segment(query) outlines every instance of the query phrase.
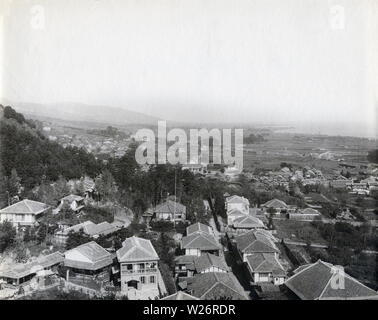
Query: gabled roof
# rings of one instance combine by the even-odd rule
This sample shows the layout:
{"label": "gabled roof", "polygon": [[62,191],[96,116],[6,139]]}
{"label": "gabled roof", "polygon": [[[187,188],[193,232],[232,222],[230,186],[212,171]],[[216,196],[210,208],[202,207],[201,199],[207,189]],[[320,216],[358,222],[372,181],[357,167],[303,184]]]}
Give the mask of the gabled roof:
{"label": "gabled roof", "polygon": [[153,212],[158,213],[156,214],[163,213],[168,213],[172,214],[176,213],[177,214],[184,213],[185,215],[186,211],[186,206],[185,206],[178,202],[168,199],[168,200],[156,206],[154,210],[153,208]]}
{"label": "gabled roof", "polygon": [[161,299],[159,300],[199,300],[198,298],[188,294],[182,291],[179,291],[174,294],[168,296]]}
{"label": "gabled roof", "polygon": [[209,273],[196,274],[193,278],[188,278],[188,292],[197,297],[204,300],[212,300],[222,298],[229,298],[233,300],[246,300],[247,298],[243,289],[238,281],[235,276],[231,273],[223,273],[209,272]]}
{"label": "gabled roof", "polygon": [[7,207],[0,210],[0,213],[17,214],[30,214],[37,215],[44,212],[45,211],[51,207],[44,203],[26,199]]}
{"label": "gabled roof", "polygon": [[226,202],[229,203],[242,203],[248,205],[250,204],[248,199],[245,198],[237,195],[233,195],[231,196],[226,198]]}
{"label": "gabled roof", "polygon": [[82,228],[84,232],[85,233],[91,236],[102,235],[107,235],[113,233],[119,229],[113,224],[108,223],[110,222],[104,222],[97,224],[93,223],[93,222],[89,220],[82,223],[73,226],[66,229],[63,233],[66,234],[71,231],[75,232],[79,232]]}
{"label": "gabled roof", "polygon": [[264,228],[264,224],[259,218],[249,215],[246,216],[237,218],[233,221],[233,227],[236,228],[245,228],[249,229],[256,228]]}
{"label": "gabled roof", "polygon": [[203,271],[212,267],[215,267],[225,271],[229,271],[229,269],[230,269],[226,263],[226,262],[223,257],[218,256],[211,254],[207,253],[203,255],[202,255],[194,260],[194,267],[197,272],[200,273]]}
{"label": "gabled roof", "polygon": [[179,255],[181,256],[176,256],[174,260],[175,260],[175,264],[181,264],[190,265],[194,264],[194,260],[198,257],[195,256],[187,255]]}
{"label": "gabled roof", "polygon": [[220,245],[217,241],[214,236],[204,233],[194,233],[190,235],[182,238],[181,241],[181,247],[184,249],[191,249],[210,250],[218,250],[220,249]]}
{"label": "gabled roof", "polygon": [[[334,300],[339,299],[347,300],[368,299],[378,299],[378,293],[358,281],[347,274],[340,271],[338,268],[331,264],[319,260],[315,263],[303,266],[294,271],[296,273],[286,281],[285,285],[298,296],[301,300],[323,300],[330,299]],[[335,280],[335,277],[343,277],[344,281],[344,288],[332,288],[332,283],[336,283],[340,284],[341,281]]]}
{"label": "gabled roof", "polygon": [[65,258],[64,262],[65,266],[80,269],[93,270],[97,270],[112,264],[113,260],[111,254],[98,244],[93,241],[86,243],[65,252]]}
{"label": "gabled roof", "polygon": [[212,230],[211,227],[201,223],[197,222],[197,223],[191,225],[186,228],[186,232],[187,236],[188,236],[194,233],[200,232],[202,233],[206,233],[210,235],[212,234]]}
{"label": "gabled roof", "polygon": [[284,201],[277,199],[273,199],[261,205],[261,207],[272,208],[286,208],[288,207],[286,203]]}
{"label": "gabled roof", "polygon": [[227,212],[227,216],[234,216],[238,217],[242,216],[246,216],[246,213],[242,211],[239,210],[239,209],[233,208],[235,209],[229,210]]}
{"label": "gabled roof", "polygon": [[159,260],[159,257],[154,248],[150,240],[145,239],[133,236],[133,237],[128,238],[122,243],[122,247],[117,252],[117,257],[120,262],[125,262],[146,261],[152,261]]}
{"label": "gabled roof", "polygon": [[277,259],[276,258],[274,254],[268,253],[253,253],[255,254],[248,255],[246,259],[249,266],[252,272],[261,273],[272,273],[277,276],[279,276],[277,275],[283,276],[286,274],[284,269]]}
{"label": "gabled roof", "polygon": [[272,253],[279,252],[278,248],[277,248],[272,239],[267,236],[264,232],[259,232],[259,230],[253,230],[236,237],[235,238],[236,243],[238,249],[243,253]]}

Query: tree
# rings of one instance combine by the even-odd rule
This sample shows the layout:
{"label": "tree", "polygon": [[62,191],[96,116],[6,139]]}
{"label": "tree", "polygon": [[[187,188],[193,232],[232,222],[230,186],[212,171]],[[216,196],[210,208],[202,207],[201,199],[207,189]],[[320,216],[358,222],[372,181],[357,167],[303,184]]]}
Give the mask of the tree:
{"label": "tree", "polygon": [[66,250],[69,250],[76,247],[80,245],[91,241],[91,237],[85,233],[83,229],[80,229],[79,232],[70,231],[68,234],[68,237],[66,243]]}
{"label": "tree", "polygon": [[14,251],[15,255],[15,261],[18,263],[26,263],[29,257],[27,248],[26,247],[24,242],[19,239],[15,242],[15,247]]}
{"label": "tree", "polygon": [[113,176],[109,170],[104,170],[100,176],[96,178],[95,182],[96,186],[96,189],[101,197],[111,200],[116,192],[117,192],[116,184],[114,179]]}
{"label": "tree", "polygon": [[20,195],[20,194],[22,190],[21,179],[18,175],[16,169],[13,169],[12,168],[10,177],[8,178],[7,189],[9,193],[9,196],[13,197],[16,196]]}
{"label": "tree", "polygon": [[15,242],[16,236],[16,230],[13,226],[11,222],[7,221],[2,222],[4,223],[0,223],[0,252],[2,252]]}

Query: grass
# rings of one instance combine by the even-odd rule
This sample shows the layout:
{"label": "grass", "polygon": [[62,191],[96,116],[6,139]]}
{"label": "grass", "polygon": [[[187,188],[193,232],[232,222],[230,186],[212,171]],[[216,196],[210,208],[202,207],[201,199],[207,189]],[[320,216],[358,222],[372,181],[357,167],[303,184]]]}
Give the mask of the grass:
{"label": "grass", "polygon": [[317,229],[309,222],[298,221],[292,220],[274,220],[274,226],[277,231],[276,236],[281,239],[285,238],[290,239],[294,241],[299,241],[308,242],[308,241],[319,244],[328,244],[322,237]]}

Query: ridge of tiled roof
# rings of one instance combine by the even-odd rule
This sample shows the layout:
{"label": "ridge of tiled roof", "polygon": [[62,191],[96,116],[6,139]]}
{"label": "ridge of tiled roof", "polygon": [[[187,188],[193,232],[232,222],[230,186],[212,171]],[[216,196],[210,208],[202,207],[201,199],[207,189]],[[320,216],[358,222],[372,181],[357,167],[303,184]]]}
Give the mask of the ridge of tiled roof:
{"label": "ridge of tiled roof", "polygon": [[223,286],[230,290],[233,295],[233,298],[242,299],[247,299],[244,291],[240,284],[232,273],[226,273],[210,272],[208,273],[198,274],[193,277],[194,278],[188,279],[188,289],[195,292],[192,293],[199,298],[206,298],[206,295],[213,290],[218,286]]}
{"label": "ridge of tiled roof", "polygon": [[199,222],[190,225],[186,228],[186,232],[187,236],[188,236],[195,233],[199,232],[203,232],[208,234],[211,235],[212,231],[211,227],[207,225],[203,224]]}
{"label": "ridge of tiled roof", "polygon": [[182,291],[177,291],[177,292],[171,295],[165,297],[159,300],[199,300],[199,298],[193,296],[186,293]]}
{"label": "ridge of tiled roof", "polygon": [[287,208],[288,205],[283,201],[275,198],[276,199],[273,199],[261,205],[263,207],[274,207],[272,208],[278,207],[282,207]]}
{"label": "ridge of tiled roof", "polygon": [[345,289],[333,289],[330,285],[331,281],[335,275],[335,271],[331,268],[337,267],[321,260],[318,260],[317,262],[307,265],[302,268],[297,268],[296,273],[285,282],[285,285],[299,297],[304,300],[333,299],[378,299],[378,293],[344,272],[343,274],[345,285]]}
{"label": "ridge of tiled roof", "polygon": [[122,247],[116,252],[118,260],[121,262],[128,261],[133,261],[154,260],[159,260],[159,256],[157,254],[155,249],[152,244],[150,240],[136,237],[137,236],[133,236],[128,238],[122,243]]}
{"label": "ridge of tiled roof", "polygon": [[41,213],[51,207],[44,203],[27,199],[23,200],[18,202],[11,205],[0,210],[0,213],[9,213],[14,214],[12,213],[21,214],[37,214]]}
{"label": "ridge of tiled roof", "polygon": [[216,267],[225,271],[229,271],[229,267],[227,266],[226,262],[223,257],[216,256],[212,254],[207,253],[203,255],[202,255],[194,260],[194,265],[197,272],[200,272],[207,269],[212,267]]}
{"label": "ridge of tiled roof", "polygon": [[215,250],[220,249],[220,245],[214,237],[214,236],[204,233],[194,233],[190,235],[182,238],[181,240],[181,244],[182,248],[189,249],[189,248],[207,250]]}

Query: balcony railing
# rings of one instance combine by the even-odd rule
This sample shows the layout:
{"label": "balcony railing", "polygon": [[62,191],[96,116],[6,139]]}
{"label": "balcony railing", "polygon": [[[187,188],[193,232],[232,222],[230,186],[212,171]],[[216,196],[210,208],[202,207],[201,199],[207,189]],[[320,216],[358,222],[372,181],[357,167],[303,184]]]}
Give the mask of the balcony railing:
{"label": "balcony railing", "polygon": [[137,274],[148,273],[152,273],[157,272],[157,268],[148,268],[150,269],[146,269],[130,270],[122,270],[122,273],[129,274]]}

